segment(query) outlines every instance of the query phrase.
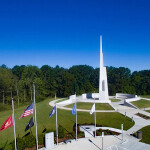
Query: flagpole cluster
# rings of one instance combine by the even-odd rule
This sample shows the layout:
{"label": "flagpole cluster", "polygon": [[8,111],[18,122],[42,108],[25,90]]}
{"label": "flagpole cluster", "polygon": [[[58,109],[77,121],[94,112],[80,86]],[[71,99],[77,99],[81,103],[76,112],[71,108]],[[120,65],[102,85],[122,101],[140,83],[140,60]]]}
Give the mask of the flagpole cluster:
{"label": "flagpole cluster", "polygon": [[[14,106],[14,102],[12,97],[12,110],[13,112],[11,116],[6,119],[6,121],[5,121],[0,129],[0,131],[2,131],[12,126],[14,126],[14,132],[15,146],[15,150],[17,150],[16,134],[15,125],[15,121]],[[35,120],[36,134],[36,144],[37,150],[38,150],[38,143],[37,128],[37,124],[36,113],[36,109],[35,94],[35,86],[33,82],[34,96],[34,115],[30,120],[28,124],[25,129],[25,132],[29,129],[34,126],[34,118],[35,116]],[[22,115],[21,115],[19,119],[24,118],[22,117],[26,117],[32,114],[33,114],[33,103],[27,107],[24,111]]]}

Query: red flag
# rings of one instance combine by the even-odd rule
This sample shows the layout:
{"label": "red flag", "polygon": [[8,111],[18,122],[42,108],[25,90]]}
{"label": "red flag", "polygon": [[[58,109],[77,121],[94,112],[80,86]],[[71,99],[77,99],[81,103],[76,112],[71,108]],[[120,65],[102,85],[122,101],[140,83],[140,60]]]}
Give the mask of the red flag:
{"label": "red flag", "polygon": [[13,126],[13,122],[12,115],[8,118],[7,119],[6,121],[5,121],[0,129],[0,131],[2,131],[8,128],[9,127]]}

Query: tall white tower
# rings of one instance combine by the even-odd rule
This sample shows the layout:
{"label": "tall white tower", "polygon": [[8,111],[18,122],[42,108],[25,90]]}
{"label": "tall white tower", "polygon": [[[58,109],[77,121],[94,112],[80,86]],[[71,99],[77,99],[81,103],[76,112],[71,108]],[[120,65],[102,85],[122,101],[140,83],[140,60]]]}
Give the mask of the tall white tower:
{"label": "tall white tower", "polygon": [[103,104],[103,102],[106,103],[110,102],[108,94],[108,87],[107,76],[107,72],[106,67],[104,67],[103,59],[102,44],[102,36],[100,36],[100,68],[99,83],[99,99]]}

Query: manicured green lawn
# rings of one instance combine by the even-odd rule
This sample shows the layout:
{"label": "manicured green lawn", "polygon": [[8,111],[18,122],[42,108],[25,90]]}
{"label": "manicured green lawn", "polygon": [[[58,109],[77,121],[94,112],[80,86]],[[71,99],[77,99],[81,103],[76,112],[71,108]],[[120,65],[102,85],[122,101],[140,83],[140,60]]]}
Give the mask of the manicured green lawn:
{"label": "manicured green lawn", "polygon": [[67,100],[69,98],[64,98],[59,100],[58,99],[57,103]]}
{"label": "manicured green lawn", "polygon": [[[37,118],[38,134],[41,134],[43,130],[44,129],[51,130],[51,129],[55,130],[55,115],[50,118],[48,117],[50,112],[51,112],[52,108],[49,104],[50,99],[47,99],[43,101],[38,103],[37,104]],[[112,127],[120,129],[121,124],[124,124],[124,129],[126,130],[132,127],[134,123],[132,122],[130,118],[126,117],[123,115],[116,112],[110,113],[106,112],[108,113],[96,113],[97,119],[97,124],[99,125]],[[24,106],[16,109],[15,110],[16,130],[16,135],[20,137],[24,136],[27,132],[24,131],[26,126],[28,123],[31,117],[31,116],[26,117],[19,120],[20,115],[21,115],[26,107]],[[70,132],[72,132],[73,126],[75,122],[75,115],[74,117],[71,113],[71,111],[63,110],[58,109],[58,124],[62,125],[65,128]],[[6,142],[8,143],[7,146],[13,139],[14,134],[13,131],[13,127],[11,127],[3,131],[0,131],[0,149]],[[94,114],[91,115],[87,112],[78,112],[78,123],[81,124],[94,124]],[[9,111],[4,111],[0,113],[0,127],[6,119],[12,114],[12,110],[7,110]],[[32,129],[33,134],[35,134],[35,127],[32,127],[31,131]]]}
{"label": "manicured green lawn", "polygon": [[150,100],[150,95],[139,95],[144,98],[149,98]]}
{"label": "manicured green lawn", "polygon": [[115,99],[110,99],[112,103],[113,102],[119,102],[121,100]]}
{"label": "manicured green lawn", "polygon": [[150,125],[143,128],[139,130],[142,131],[142,140],[139,141],[145,143],[150,144]]}
{"label": "manicured green lawn", "polygon": [[132,104],[139,108],[145,108],[150,107],[150,101],[148,100],[140,99],[142,100],[132,102]]}
{"label": "manicured green lawn", "polygon": [[150,110],[147,110],[145,111],[150,113]]}
{"label": "manicured green lawn", "polygon": [[[7,102],[6,104],[0,103],[0,112],[10,110],[12,109],[12,105],[10,100],[9,105]],[[16,101],[15,106],[15,108],[17,108],[31,104],[29,103],[31,102],[20,103],[18,107],[18,103]]]}
{"label": "manicured green lawn", "polygon": [[[110,105],[106,103],[107,104],[103,103],[96,103],[95,106],[96,104],[96,108],[94,109],[99,110],[114,110]],[[77,105],[78,110],[79,109],[83,109],[90,110],[93,104],[94,103],[92,103],[78,102]],[[74,104],[71,104],[64,107],[70,108],[73,108]]]}

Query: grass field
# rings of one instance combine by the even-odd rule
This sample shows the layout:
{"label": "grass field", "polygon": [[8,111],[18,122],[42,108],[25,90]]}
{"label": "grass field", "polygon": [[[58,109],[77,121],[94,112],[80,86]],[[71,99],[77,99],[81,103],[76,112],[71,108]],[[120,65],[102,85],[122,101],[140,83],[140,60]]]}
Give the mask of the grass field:
{"label": "grass field", "polygon": [[[124,124],[124,129],[126,130],[132,127],[134,124],[130,118],[126,117],[125,116],[116,112],[110,113],[97,113],[97,124],[99,125],[112,127],[120,129],[121,124]],[[38,103],[37,104],[37,118],[38,134],[41,134],[43,130],[44,129],[51,130],[51,129],[55,130],[55,116],[54,116],[50,118],[48,116],[52,109],[52,107],[48,105],[50,99],[47,99],[43,101]],[[27,133],[24,131],[27,124],[31,117],[31,116],[26,117],[19,120],[20,119],[18,119],[23,112],[26,107],[24,106],[16,109],[15,110],[16,130],[16,135],[20,137],[24,136]],[[60,124],[69,131],[72,132],[73,126],[75,122],[75,115],[74,117],[71,113],[71,111],[63,110],[58,109],[58,124]],[[0,149],[6,142],[9,143],[13,140],[13,127],[12,127],[0,132]],[[78,123],[81,124],[90,124],[94,123],[94,116],[86,112],[78,112]],[[12,114],[12,110],[8,110],[0,113],[0,127],[6,119]],[[31,127],[33,128],[31,129],[34,135],[35,133],[35,127]]]}
{"label": "grass field", "polygon": [[119,102],[121,100],[115,99],[110,99],[112,103],[113,102]]}
{"label": "grass field", "polygon": [[139,95],[144,98],[149,98],[150,100],[150,95]]}
{"label": "grass field", "polygon": [[[95,106],[96,104],[96,108],[94,109],[99,110],[114,110],[110,105],[106,103],[107,104],[101,103],[96,103]],[[93,104],[94,103],[92,103],[78,102],[77,105],[78,110],[79,109],[83,109],[90,110]],[[75,105],[73,104],[71,104],[64,107],[71,108]]]}
{"label": "grass field", "polygon": [[[0,103],[0,112],[8,110],[11,110],[12,109],[11,100],[9,103],[5,104]],[[31,104],[29,103],[31,102],[28,102],[20,103],[18,107],[18,103],[16,101],[15,106],[15,108],[17,108]]]}
{"label": "grass field", "polygon": [[145,143],[150,144],[150,125],[143,128],[139,130],[142,131],[142,140],[139,141]]}
{"label": "grass field", "polygon": [[147,110],[145,111],[150,113],[150,110]]}
{"label": "grass field", "polygon": [[56,102],[57,103],[62,102],[67,100],[69,98],[63,98],[61,99]]}
{"label": "grass field", "polygon": [[142,99],[141,100],[132,102],[132,104],[139,108],[145,108],[150,107],[150,101]]}

